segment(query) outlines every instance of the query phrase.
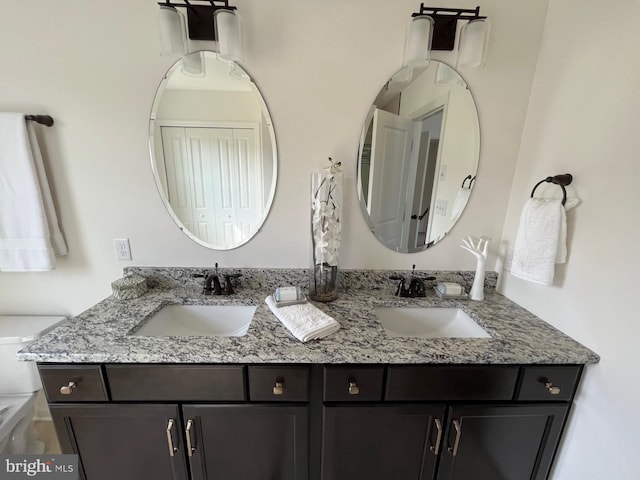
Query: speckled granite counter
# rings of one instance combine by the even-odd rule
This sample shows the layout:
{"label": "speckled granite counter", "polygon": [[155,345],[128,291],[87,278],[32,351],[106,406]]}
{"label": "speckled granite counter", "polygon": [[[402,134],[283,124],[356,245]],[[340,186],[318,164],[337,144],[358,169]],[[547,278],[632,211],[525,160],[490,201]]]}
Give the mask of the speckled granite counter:
{"label": "speckled granite counter", "polygon": [[[393,297],[394,286],[386,279],[392,272],[345,272],[343,280],[348,287],[335,302],[316,305],[341,323],[340,331],[324,339],[304,344],[295,339],[270,311],[263,300],[277,285],[294,284],[303,285],[306,278],[305,270],[268,271],[243,269],[243,282],[235,295],[226,297],[204,296],[200,294],[201,279],[195,281],[192,275],[202,269],[171,269],[131,268],[127,270],[147,276],[152,288],[140,298],[125,301],[109,297],[31,344],[17,355],[22,359],[43,362],[82,363],[340,363],[501,364],[585,364],[599,361],[598,355],[490,288],[496,277],[489,276],[485,301],[444,300],[429,292],[426,298],[410,299]],[[185,304],[257,305],[256,311],[247,334],[242,337],[148,337],[131,335],[153,314],[167,304]],[[380,306],[460,307],[490,334],[492,338],[395,338],[388,336],[375,315],[373,307]],[[457,280],[468,284],[473,274],[450,272],[424,272],[437,274],[439,280]]]}

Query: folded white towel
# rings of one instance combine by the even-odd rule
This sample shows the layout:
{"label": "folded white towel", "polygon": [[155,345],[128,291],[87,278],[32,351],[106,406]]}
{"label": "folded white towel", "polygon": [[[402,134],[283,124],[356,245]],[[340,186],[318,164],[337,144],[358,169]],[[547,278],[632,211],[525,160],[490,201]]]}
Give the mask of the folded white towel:
{"label": "folded white towel", "polygon": [[337,321],[310,303],[280,307],[277,307],[271,295],[264,300],[274,314],[297,339],[303,342],[323,338],[339,330],[340,326]]}
{"label": "folded white towel", "polygon": [[0,113],[0,271],[48,271],[56,268],[55,255],[66,255],[67,247],[60,231],[40,151],[33,127],[21,113]]}
{"label": "folded white towel", "polygon": [[[560,199],[530,198],[523,208],[515,243],[511,271],[514,276],[543,285],[551,285],[553,281],[556,263],[564,263],[566,259],[566,210]],[[578,202],[572,198],[570,207]]]}

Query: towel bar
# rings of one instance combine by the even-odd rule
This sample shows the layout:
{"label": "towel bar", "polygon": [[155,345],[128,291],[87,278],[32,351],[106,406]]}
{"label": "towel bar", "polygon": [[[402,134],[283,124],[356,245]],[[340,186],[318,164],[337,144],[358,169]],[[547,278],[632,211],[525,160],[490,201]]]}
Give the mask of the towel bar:
{"label": "towel bar", "polygon": [[47,115],[25,115],[25,120],[35,121],[35,122],[46,126],[49,127],[53,126],[54,122],[53,118],[51,116]]}
{"label": "towel bar", "polygon": [[572,175],[567,173],[554,176],[550,176],[538,182],[534,187],[531,193],[530,197],[533,198],[535,191],[539,185],[546,182],[556,184],[560,186],[563,192],[563,196],[562,205],[564,206],[566,202],[566,191],[565,186],[571,184],[573,178]]}

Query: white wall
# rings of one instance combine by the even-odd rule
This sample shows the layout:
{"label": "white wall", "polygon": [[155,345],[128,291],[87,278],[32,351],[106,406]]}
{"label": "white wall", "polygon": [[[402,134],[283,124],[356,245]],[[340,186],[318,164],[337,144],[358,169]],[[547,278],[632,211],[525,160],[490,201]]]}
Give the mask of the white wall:
{"label": "white wall", "polygon": [[[640,471],[639,441],[640,417],[637,401],[640,396],[637,368],[639,337],[637,278],[640,261],[640,215],[637,210],[640,203],[640,133],[640,59],[638,55],[640,3],[636,0],[551,0],[504,230],[504,243],[513,244],[520,211],[534,184],[545,176],[568,172],[574,174],[574,184],[568,189],[583,202],[569,213],[568,263],[557,270],[556,281],[552,287],[536,286],[506,274],[502,283],[506,295],[599,353],[603,360],[598,364],[587,368],[553,478],[563,480],[637,479]],[[559,188],[551,186],[540,194],[548,196],[561,194]]]}
{"label": "white wall", "polygon": [[[310,248],[308,186],[310,173],[325,166],[328,155],[343,162],[346,174],[342,263],[344,268],[409,268],[414,263],[421,269],[474,269],[475,259],[459,250],[460,238],[473,234],[500,238],[546,10],[546,2],[485,0],[481,10],[493,20],[493,32],[486,70],[465,75],[478,104],[482,134],[481,157],[478,179],[469,207],[449,238],[424,253],[408,255],[391,252],[376,241],[363,220],[355,194],[356,158],[361,127],[374,96],[402,61],[405,27],[419,3],[414,0],[362,0],[313,2],[296,0],[234,1],[242,15],[246,70],[254,76],[272,114],[278,142],[279,174],[274,207],[261,232],[248,244],[234,251],[212,252],[192,242],[176,228],[158,197],[148,158],[148,118],[155,90],[172,61],[159,56],[156,1],[20,0],[0,14],[0,110],[52,114],[57,125],[43,131],[51,179],[70,253],[53,272],[34,274],[0,273],[1,313],[47,313],[76,314],[109,294],[111,281],[117,279],[125,265],[210,266],[216,261],[225,266],[308,267]],[[130,237],[134,262],[116,262],[112,239]],[[474,7],[476,1],[464,0],[455,6]],[[437,57],[452,62],[451,53]]]}

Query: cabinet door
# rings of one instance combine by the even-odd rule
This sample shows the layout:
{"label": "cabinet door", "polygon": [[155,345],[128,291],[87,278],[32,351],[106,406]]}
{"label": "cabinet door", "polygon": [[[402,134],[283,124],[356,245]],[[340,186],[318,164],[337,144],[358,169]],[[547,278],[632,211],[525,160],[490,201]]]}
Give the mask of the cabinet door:
{"label": "cabinet door", "polygon": [[182,447],[182,438],[178,405],[158,405],[140,404],[136,405],[104,404],[67,404],[63,405],[49,405],[63,453],[74,453],[79,455],[79,468],[83,480],[188,480],[185,457]]}
{"label": "cabinet door", "polygon": [[215,479],[220,480],[303,480],[308,478],[308,407],[304,405],[245,405],[183,405],[186,439],[193,480]]}
{"label": "cabinet door", "polygon": [[360,405],[348,406],[324,406],[322,453],[322,480],[351,480],[356,479],[379,480],[427,480],[433,478],[436,461],[443,439],[442,433],[444,412],[444,406],[422,405]]}
{"label": "cabinet door", "polygon": [[503,480],[542,480],[547,478],[549,470],[565,421],[569,409],[568,405],[511,405],[507,406],[454,406],[449,409],[445,446],[442,451],[437,480],[475,480],[480,479]]}

